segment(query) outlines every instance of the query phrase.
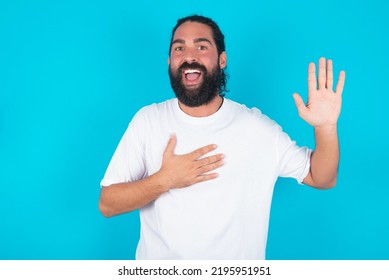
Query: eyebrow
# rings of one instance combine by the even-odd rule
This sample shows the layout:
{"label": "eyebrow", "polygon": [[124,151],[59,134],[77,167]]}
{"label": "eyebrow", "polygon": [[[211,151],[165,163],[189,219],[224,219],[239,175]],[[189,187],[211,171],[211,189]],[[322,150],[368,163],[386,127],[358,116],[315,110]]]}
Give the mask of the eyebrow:
{"label": "eyebrow", "polygon": [[183,44],[185,43],[185,41],[181,39],[174,39],[176,40],[172,41],[172,45],[176,43]]}
{"label": "eyebrow", "polygon": [[194,40],[194,43],[207,42],[211,45],[212,45],[211,41],[209,39],[205,38],[198,38]]}
{"label": "eyebrow", "polygon": [[[209,39],[205,38],[196,38],[195,40],[194,38],[194,43],[207,42],[211,45],[212,45],[211,41]],[[185,40],[181,39],[174,39],[176,40],[172,41],[172,45],[176,43],[183,44],[185,44]]]}

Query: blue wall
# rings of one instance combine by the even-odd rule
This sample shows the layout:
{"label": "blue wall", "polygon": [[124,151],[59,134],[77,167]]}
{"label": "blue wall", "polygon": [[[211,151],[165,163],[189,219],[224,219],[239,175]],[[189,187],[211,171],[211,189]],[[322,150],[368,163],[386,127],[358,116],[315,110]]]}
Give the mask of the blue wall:
{"label": "blue wall", "polygon": [[386,177],[388,173],[388,88],[389,66],[388,5],[386,1],[285,1],[85,1],[10,1],[0,0],[0,214],[0,259],[130,259],[134,257],[139,231],[138,211],[106,220],[98,213],[99,184],[116,146],[135,112],[145,105],[173,97],[167,74],[167,55],[171,29],[177,18],[195,13],[212,17],[219,23],[226,36],[230,80],[228,97],[251,107],[255,106],[274,119],[301,145],[314,146],[312,129],[298,117],[291,94],[296,91],[306,97],[307,64],[323,55],[334,60],[336,73],[343,68],[347,73],[343,110],[340,119],[341,163],[338,187],[328,191],[317,191],[286,179],[279,180],[274,193],[267,253],[268,259],[389,259],[389,184]]}

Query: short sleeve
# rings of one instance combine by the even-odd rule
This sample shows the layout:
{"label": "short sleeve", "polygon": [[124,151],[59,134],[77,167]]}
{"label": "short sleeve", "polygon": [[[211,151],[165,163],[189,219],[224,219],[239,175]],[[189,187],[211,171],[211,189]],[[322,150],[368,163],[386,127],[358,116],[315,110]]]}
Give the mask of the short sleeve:
{"label": "short sleeve", "polygon": [[297,146],[295,141],[292,141],[288,135],[280,128],[277,135],[278,147],[279,173],[279,177],[287,177],[296,179],[300,185],[304,179],[308,174],[310,167],[310,159],[312,150],[307,147],[301,147]]}
{"label": "short sleeve", "polygon": [[142,143],[141,125],[141,121],[137,115],[136,115],[129,125],[120,142],[119,143],[109,164],[103,179],[99,185],[106,187],[118,183],[131,182],[140,180],[144,178],[146,174],[146,171],[144,157],[144,151]]}

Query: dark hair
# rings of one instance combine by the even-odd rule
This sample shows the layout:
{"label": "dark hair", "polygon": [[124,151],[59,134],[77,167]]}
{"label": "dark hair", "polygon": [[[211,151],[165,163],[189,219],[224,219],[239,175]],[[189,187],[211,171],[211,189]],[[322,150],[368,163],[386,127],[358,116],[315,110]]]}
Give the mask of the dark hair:
{"label": "dark hair", "polygon": [[[204,24],[210,27],[212,31],[213,39],[215,42],[219,57],[221,53],[225,51],[225,45],[224,36],[219,27],[211,18],[206,17],[198,15],[192,15],[177,20],[176,24],[172,31],[169,50],[169,57],[172,45],[174,35],[178,27],[184,23],[188,21],[193,22]],[[226,86],[228,77],[225,72],[226,68],[221,69],[222,73],[220,83],[220,90],[219,95],[224,96],[223,92],[229,92]]]}

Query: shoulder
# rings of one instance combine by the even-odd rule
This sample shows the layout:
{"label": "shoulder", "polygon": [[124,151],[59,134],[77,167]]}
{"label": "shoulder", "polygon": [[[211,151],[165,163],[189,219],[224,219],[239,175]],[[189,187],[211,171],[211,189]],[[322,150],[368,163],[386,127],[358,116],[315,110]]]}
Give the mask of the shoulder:
{"label": "shoulder", "polygon": [[125,135],[134,135],[140,139],[146,139],[148,134],[151,131],[155,131],[161,123],[165,120],[172,108],[174,103],[174,98],[160,103],[154,103],[143,107],[135,113],[128,125],[126,130]]}
{"label": "shoulder", "polygon": [[232,110],[233,110],[237,119],[246,123],[254,125],[258,127],[278,130],[280,127],[277,123],[277,122],[261,112],[261,110],[256,107],[252,107],[250,108],[243,104],[241,104],[231,100],[227,101],[230,102]]}
{"label": "shoulder", "polygon": [[175,100],[177,99],[173,98],[159,103],[154,103],[143,107],[135,114],[131,122],[140,122],[161,117],[166,114],[167,114],[172,111],[174,104]]}

